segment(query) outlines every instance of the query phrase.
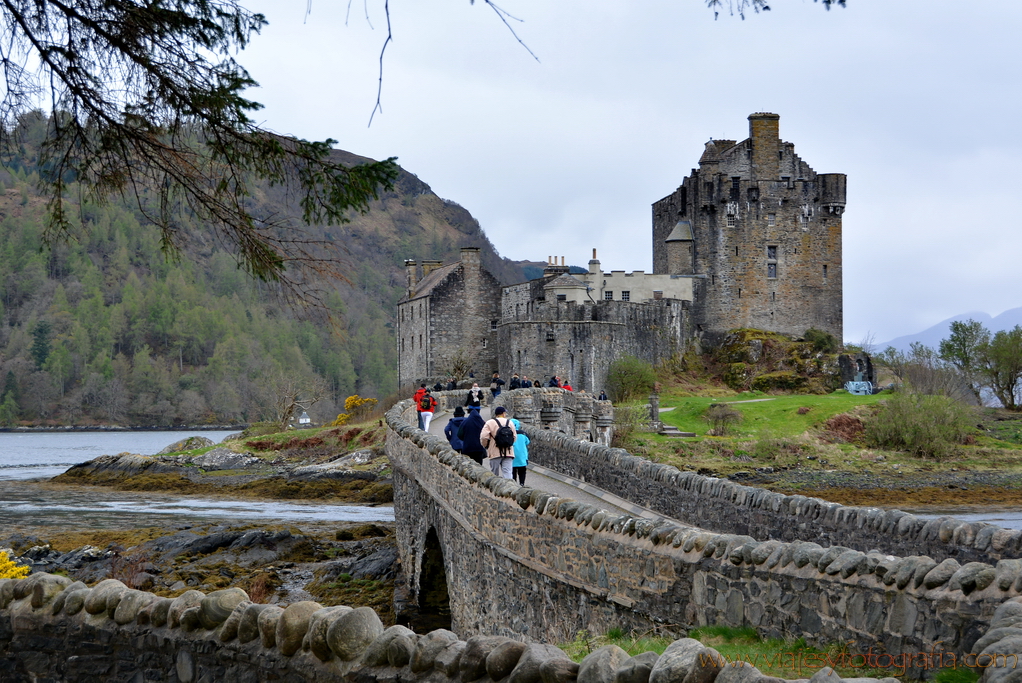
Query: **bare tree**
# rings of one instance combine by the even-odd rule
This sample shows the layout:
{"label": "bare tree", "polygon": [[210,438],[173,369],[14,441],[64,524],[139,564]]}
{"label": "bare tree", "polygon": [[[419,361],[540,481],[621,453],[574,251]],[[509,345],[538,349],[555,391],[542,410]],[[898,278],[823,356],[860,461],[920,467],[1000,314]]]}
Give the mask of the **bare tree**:
{"label": "bare tree", "polygon": [[325,382],[319,377],[311,378],[301,378],[281,372],[277,375],[273,382],[275,416],[280,431],[285,431],[300,411],[308,411],[314,405],[329,395],[328,388]]}

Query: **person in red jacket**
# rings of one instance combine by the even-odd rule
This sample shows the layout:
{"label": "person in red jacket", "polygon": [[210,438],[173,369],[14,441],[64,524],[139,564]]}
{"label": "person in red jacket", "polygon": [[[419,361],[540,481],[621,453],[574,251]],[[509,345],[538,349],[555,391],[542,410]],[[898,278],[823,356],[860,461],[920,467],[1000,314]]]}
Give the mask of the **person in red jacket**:
{"label": "person in red jacket", "polygon": [[430,391],[427,387],[417,403],[417,409],[419,417],[420,427],[422,430],[428,432],[429,426],[438,402],[432,396]]}
{"label": "person in red jacket", "polygon": [[570,383],[570,379],[565,379],[565,380],[561,386],[562,389],[569,391],[573,391],[573,389]]}
{"label": "person in red jacket", "polygon": [[[413,401],[417,409],[418,410],[421,399],[423,395],[426,391],[426,384],[422,383],[417,391],[413,395]],[[419,429],[423,429],[421,411],[418,411],[418,425]]]}

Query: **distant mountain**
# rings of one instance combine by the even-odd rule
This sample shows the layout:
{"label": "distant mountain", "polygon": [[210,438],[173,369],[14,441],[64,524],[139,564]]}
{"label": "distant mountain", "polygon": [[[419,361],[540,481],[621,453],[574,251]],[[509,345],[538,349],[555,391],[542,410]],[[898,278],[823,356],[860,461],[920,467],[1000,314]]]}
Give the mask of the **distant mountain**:
{"label": "distant mountain", "polygon": [[875,344],[876,350],[882,350],[890,346],[903,351],[908,351],[912,342],[919,342],[931,348],[938,348],[941,341],[948,338],[950,334],[950,323],[958,321],[965,321],[970,319],[981,322],[991,333],[1010,329],[1017,325],[1022,325],[1022,307],[1006,310],[994,318],[987,313],[977,311],[956,315],[920,332],[895,338],[889,341]]}

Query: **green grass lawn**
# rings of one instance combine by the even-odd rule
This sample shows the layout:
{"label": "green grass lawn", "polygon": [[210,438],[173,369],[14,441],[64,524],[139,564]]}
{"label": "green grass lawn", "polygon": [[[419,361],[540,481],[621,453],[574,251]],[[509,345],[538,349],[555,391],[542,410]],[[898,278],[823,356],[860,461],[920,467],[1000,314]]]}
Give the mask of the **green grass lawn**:
{"label": "green grass lawn", "polygon": [[[773,438],[783,438],[796,436],[836,415],[850,410],[860,405],[877,403],[884,395],[858,396],[842,390],[826,395],[796,395],[774,396],[756,392],[747,392],[728,399],[701,397],[676,397],[666,396],[661,398],[661,408],[675,408],[660,415],[664,423],[704,436],[711,426],[703,420],[703,413],[709,405],[716,403],[727,403],[743,414],[744,420],[733,429],[733,436],[741,438],[754,438],[768,434]],[[808,413],[798,414],[799,408],[809,408]]]}

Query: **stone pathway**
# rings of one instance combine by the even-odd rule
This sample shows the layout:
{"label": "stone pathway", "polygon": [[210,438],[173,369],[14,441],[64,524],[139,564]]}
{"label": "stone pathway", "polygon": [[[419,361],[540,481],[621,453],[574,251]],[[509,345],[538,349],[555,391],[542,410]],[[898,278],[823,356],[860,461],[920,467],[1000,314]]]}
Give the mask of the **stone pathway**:
{"label": "stone pathway", "polygon": [[[526,486],[601,508],[610,512],[655,520],[669,520],[681,526],[690,526],[624,499],[602,489],[582,481],[538,465],[529,463]],[[453,415],[452,411],[443,410],[435,414],[430,426],[429,433],[441,436],[448,421]],[[490,407],[484,407],[481,414],[484,419],[490,419]]]}

